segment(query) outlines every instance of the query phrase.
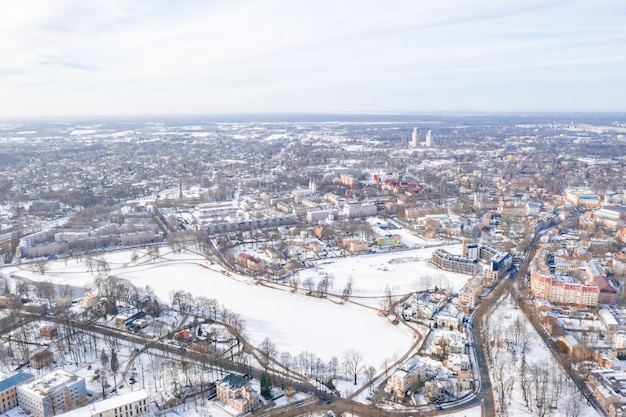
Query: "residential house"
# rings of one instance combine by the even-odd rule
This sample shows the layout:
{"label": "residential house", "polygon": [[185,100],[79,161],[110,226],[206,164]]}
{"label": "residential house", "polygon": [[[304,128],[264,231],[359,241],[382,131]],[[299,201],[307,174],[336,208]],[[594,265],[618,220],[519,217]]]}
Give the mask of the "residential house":
{"label": "residential house", "polygon": [[424,379],[427,366],[417,355],[413,355],[413,356],[404,361],[393,373],[389,378],[384,389],[388,393],[392,393],[397,397],[402,398],[406,395],[408,390],[416,385]]}
{"label": "residential house", "polygon": [[259,396],[251,387],[251,383],[242,377],[231,373],[226,376],[216,384],[216,388],[217,400],[237,411],[241,415],[252,411],[260,405],[260,400]]}

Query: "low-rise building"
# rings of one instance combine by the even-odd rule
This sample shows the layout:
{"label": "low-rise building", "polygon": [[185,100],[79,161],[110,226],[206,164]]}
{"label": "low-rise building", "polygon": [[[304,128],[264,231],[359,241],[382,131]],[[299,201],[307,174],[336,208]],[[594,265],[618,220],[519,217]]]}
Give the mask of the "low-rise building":
{"label": "low-rise building", "polygon": [[39,329],[40,335],[41,337],[49,339],[52,339],[58,335],[58,331],[56,326],[52,325],[47,325],[45,326],[44,326]]}
{"label": "low-rise building", "polygon": [[409,389],[415,386],[424,379],[427,368],[426,364],[420,360],[419,356],[413,355],[402,363],[393,373],[389,378],[384,389],[388,393],[392,393],[402,399],[407,393]]}
{"label": "low-rise building", "polygon": [[446,312],[442,312],[435,317],[435,323],[438,328],[448,328],[451,330],[459,330],[462,323],[463,317],[463,312],[458,312],[457,314],[453,314]]}
{"label": "low-rise building", "polygon": [[446,359],[445,366],[452,371],[457,373],[463,371],[467,371],[470,365],[469,356],[466,354],[450,354]]}
{"label": "low-rise building", "polygon": [[29,359],[29,366],[33,369],[37,369],[37,370],[45,368],[50,367],[54,359],[54,354],[48,349],[43,350],[32,355]]}
{"label": "low-rise building", "polygon": [[461,291],[458,295],[458,300],[459,304],[464,304],[469,305],[470,308],[475,308],[478,303],[479,299],[479,295],[476,292],[472,291]]}
{"label": "low-rise building", "polygon": [[149,400],[147,392],[143,389],[122,395],[96,402],[87,406],[83,407],[64,413],[58,415],[62,417],[82,417],[86,416],[101,417],[134,417],[143,415],[149,411]]}
{"label": "low-rise building", "polygon": [[231,407],[239,413],[244,414],[252,411],[260,405],[260,399],[258,394],[252,389],[249,381],[237,375],[231,373],[217,383],[216,388],[217,400],[230,407]]}

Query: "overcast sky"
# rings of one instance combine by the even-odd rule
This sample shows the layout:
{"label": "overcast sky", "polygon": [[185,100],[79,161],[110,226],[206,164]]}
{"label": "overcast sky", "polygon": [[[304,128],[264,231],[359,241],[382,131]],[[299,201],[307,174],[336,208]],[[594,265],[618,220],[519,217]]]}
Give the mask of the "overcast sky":
{"label": "overcast sky", "polygon": [[626,111],[626,1],[622,0],[409,0],[405,1],[279,0],[247,1],[193,0],[0,0],[0,116],[192,114],[256,112],[334,112],[551,111]]}

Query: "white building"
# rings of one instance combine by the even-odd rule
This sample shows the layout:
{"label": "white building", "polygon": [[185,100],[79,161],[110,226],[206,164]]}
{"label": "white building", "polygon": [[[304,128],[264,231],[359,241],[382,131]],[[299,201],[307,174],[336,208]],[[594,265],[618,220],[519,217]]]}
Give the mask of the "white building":
{"label": "white building", "polygon": [[56,415],[73,409],[83,405],[87,402],[87,396],[85,380],[82,378],[63,370],[57,370],[29,383],[20,385],[17,389],[18,402],[20,407],[31,414],[36,417],[46,417]]}
{"label": "white building", "polygon": [[435,317],[435,322],[438,328],[442,328],[446,329],[448,328],[451,330],[458,330],[462,323],[463,318],[463,314],[464,313],[460,312],[455,315],[453,314],[441,313]]}
{"label": "white building", "polygon": [[413,128],[413,129],[410,147],[412,148],[416,148],[420,146],[419,135],[419,131],[417,127]]}
{"label": "white building", "polygon": [[406,394],[408,390],[424,379],[427,368],[426,364],[420,360],[419,356],[415,355],[409,358],[398,367],[389,378],[385,387],[385,392],[389,393],[393,392],[398,397],[403,398]]}
{"label": "white building", "polygon": [[138,391],[133,392],[103,400],[59,415],[63,417],[83,417],[87,416],[96,417],[134,417],[143,415],[149,411],[149,401],[147,392],[143,389]]}
{"label": "white building", "polygon": [[349,218],[369,217],[377,215],[377,206],[374,204],[365,203],[363,204],[352,204],[346,205],[343,209],[345,216]]}
{"label": "white building", "polygon": [[452,371],[457,372],[465,371],[469,369],[469,356],[466,354],[452,354],[447,357],[446,363],[446,367]]}
{"label": "white building", "polygon": [[426,136],[425,141],[425,145],[428,149],[429,148],[433,147],[434,143],[433,142],[433,135],[432,130],[428,130]]}
{"label": "white building", "polygon": [[614,334],[611,342],[612,344],[612,348],[617,350],[621,350],[626,349],[626,332],[619,332],[615,334]]}

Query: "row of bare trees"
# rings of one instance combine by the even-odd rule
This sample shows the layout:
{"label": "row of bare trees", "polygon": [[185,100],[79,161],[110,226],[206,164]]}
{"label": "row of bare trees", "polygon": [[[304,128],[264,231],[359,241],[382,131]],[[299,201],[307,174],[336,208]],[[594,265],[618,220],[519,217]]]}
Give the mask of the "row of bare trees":
{"label": "row of bare trees", "polygon": [[[544,417],[550,414],[552,410],[557,408],[566,410],[567,417],[577,417],[581,414],[582,395],[574,383],[560,366],[551,361],[543,361],[526,357],[531,343],[542,342],[532,331],[532,326],[520,310],[514,308],[514,302],[509,295],[491,314],[485,316],[482,328],[483,338],[487,343],[485,347],[487,360],[491,369],[496,416],[504,417],[509,414],[509,406],[516,401],[515,392],[520,392],[522,397],[520,405],[526,407],[528,412],[540,417]],[[504,308],[511,312],[511,317],[516,316],[509,324],[502,317]]]}

